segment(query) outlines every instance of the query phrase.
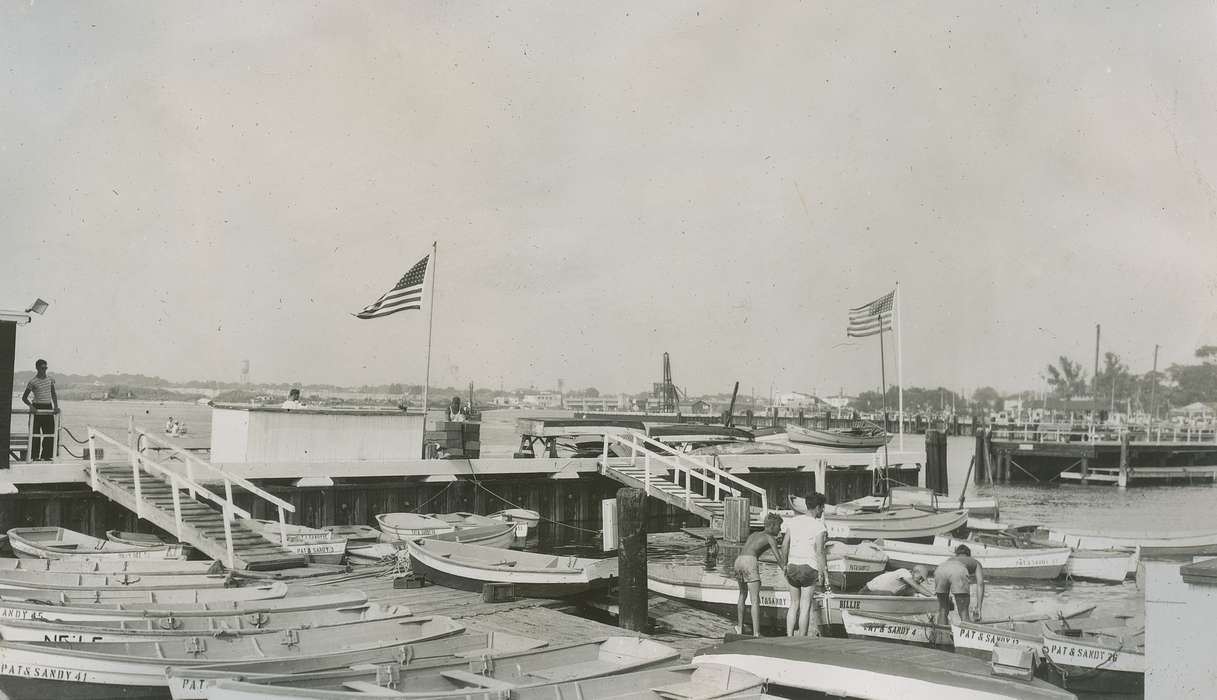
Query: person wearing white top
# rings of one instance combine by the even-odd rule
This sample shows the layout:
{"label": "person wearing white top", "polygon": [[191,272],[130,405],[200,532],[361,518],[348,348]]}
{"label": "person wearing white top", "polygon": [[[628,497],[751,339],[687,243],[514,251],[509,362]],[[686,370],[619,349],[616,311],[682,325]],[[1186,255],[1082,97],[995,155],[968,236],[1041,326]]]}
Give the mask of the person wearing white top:
{"label": "person wearing white top", "polygon": [[785,573],[790,592],[790,606],[787,613],[787,636],[795,636],[796,630],[805,636],[819,636],[820,621],[818,612],[814,608],[812,598],[816,583],[826,590],[828,585],[826,553],[827,529],[822,519],[826,498],[820,493],[809,493],[804,497],[808,512],[783,521],[782,557],[787,563]]}
{"label": "person wearing white top", "polygon": [[863,587],[862,592],[884,595],[909,596],[919,593],[928,596],[934,594],[934,590],[924,583],[930,575],[927,567],[923,565],[916,565],[912,570],[902,569],[886,572],[871,580]]}

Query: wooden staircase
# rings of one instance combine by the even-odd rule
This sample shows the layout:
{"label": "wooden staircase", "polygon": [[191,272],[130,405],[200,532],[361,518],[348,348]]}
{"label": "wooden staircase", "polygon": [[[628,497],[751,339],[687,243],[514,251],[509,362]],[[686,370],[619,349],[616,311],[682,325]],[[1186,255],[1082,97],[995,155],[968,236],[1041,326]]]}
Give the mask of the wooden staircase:
{"label": "wooden staircase", "polygon": [[[753,527],[762,527],[768,502],[763,490],[724,470],[679,452],[667,445],[639,433],[605,435],[605,448],[598,462],[600,473],[627,486],[644,490],[648,495],[707,520],[713,525],[721,524],[725,509],[724,498],[731,496],[750,496],[759,494],[762,506],[751,506],[751,520]],[[629,451],[630,457],[614,457],[609,454],[610,444],[619,452]],[[683,484],[678,482],[683,475]]]}
{"label": "wooden staircase", "polygon": [[[248,518],[249,514],[232,503],[231,483],[226,480],[224,498],[212,493],[192,479],[155,462],[138,452],[132,451],[132,464],[99,464],[93,459],[87,469],[93,489],[209,556],[233,569],[267,570],[307,566],[307,558],[291,552],[246,526],[241,516]],[[90,429],[90,440],[103,439],[121,452],[130,448]],[[226,525],[224,512],[199,500],[206,498],[230,513],[231,520]]]}

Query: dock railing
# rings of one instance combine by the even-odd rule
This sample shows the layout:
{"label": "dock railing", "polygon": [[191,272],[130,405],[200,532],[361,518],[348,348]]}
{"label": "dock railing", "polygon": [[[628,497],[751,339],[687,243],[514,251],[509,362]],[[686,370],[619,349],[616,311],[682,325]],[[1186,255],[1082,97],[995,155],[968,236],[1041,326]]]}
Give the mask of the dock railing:
{"label": "dock railing", "polygon": [[218,505],[223,514],[225,542],[229,568],[234,568],[234,552],[231,529],[231,523],[237,514],[247,518],[251,517],[249,513],[232,502],[231,493],[225,498],[218,496],[193,480],[148,458],[132,446],[120,442],[89,426],[88,430],[90,486],[98,491],[98,483],[96,442],[100,440],[130,458],[132,468],[135,511],[138,518],[143,518],[144,507],[140,476],[142,472],[146,472],[168,483],[171,489],[177,538],[182,541],[183,526],[180,491],[184,489]]}
{"label": "dock railing", "polygon": [[709,462],[682,453],[670,445],[635,431],[620,434],[603,434],[602,464],[609,466],[609,448],[613,444],[629,448],[631,464],[635,464],[639,455],[643,456],[644,472],[644,490],[650,496],[652,489],[651,463],[656,461],[673,469],[677,478],[675,483],[680,483],[679,478],[683,473],[687,511],[691,504],[693,478],[700,479],[705,488],[713,487],[714,500],[719,501],[723,491],[739,497],[745,490],[760,497],[762,511],[768,511],[767,494],[764,489],[752,484]]}
{"label": "dock railing", "polygon": [[[140,444],[146,442],[170,450],[171,456],[175,456],[183,461],[188,479],[193,482],[195,478],[195,467],[200,468],[204,473],[223,481],[226,499],[232,502],[232,488],[234,484],[275,506],[277,510],[280,539],[280,544],[286,545],[288,541],[286,530],[286,512],[295,512],[294,505],[269,493],[245,479],[228,473],[223,469],[203,460],[186,450],[164,439],[141,428],[136,428],[137,446],[142,455],[145,451]],[[250,517],[247,513],[244,517]]]}
{"label": "dock railing", "polygon": [[1063,429],[1049,424],[1007,424],[995,423],[990,426],[993,439],[1014,441],[1067,443],[1072,442],[1120,442],[1126,434],[1130,436],[1130,441],[1135,442],[1163,444],[1217,443],[1217,429],[1206,429],[1197,427],[1172,425],[1168,426],[1123,425],[1113,426],[1091,426],[1084,430]]}

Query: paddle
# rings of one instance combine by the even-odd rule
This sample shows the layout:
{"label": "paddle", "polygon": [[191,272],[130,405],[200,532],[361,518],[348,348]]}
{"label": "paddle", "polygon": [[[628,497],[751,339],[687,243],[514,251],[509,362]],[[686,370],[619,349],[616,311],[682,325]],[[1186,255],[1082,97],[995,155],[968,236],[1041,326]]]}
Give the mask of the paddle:
{"label": "paddle", "polygon": [[959,502],[959,510],[963,510],[967,488],[971,478],[971,476],[976,459],[975,454],[973,454],[970,460],[969,466],[964,480]]}

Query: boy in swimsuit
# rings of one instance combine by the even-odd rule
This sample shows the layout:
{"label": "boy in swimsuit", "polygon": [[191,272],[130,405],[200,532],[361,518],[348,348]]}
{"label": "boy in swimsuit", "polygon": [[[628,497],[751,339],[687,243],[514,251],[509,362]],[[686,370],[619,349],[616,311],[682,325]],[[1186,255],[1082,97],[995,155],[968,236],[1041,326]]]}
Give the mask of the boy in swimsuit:
{"label": "boy in swimsuit", "polygon": [[758,557],[767,550],[773,551],[779,563],[785,570],[785,561],[775,538],[779,535],[783,520],[777,513],[771,513],[766,516],[763,531],[751,534],[745,542],[742,549],[734,562],[734,571],[739,588],[736,632],[742,634],[744,626],[744,608],[749,596],[751,596],[752,631],[754,636],[760,637],[760,592],[761,586]]}
{"label": "boy in swimsuit", "polygon": [[[938,622],[943,625],[947,624],[949,613],[952,607],[952,600],[961,620],[968,622],[979,619],[985,592],[985,585],[982,564],[972,557],[970,548],[965,545],[960,545],[955,550],[956,554],[936,567],[934,574],[936,592],[939,602]],[[970,587],[974,577],[978,592],[975,608],[971,607]]]}

